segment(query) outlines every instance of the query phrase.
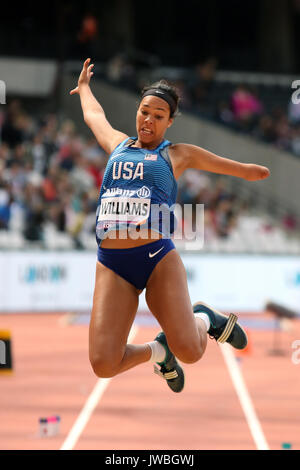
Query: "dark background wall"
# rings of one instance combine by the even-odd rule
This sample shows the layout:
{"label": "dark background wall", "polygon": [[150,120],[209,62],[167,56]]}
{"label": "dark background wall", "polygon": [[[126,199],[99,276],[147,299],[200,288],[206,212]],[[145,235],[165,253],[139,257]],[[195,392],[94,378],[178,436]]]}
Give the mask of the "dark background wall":
{"label": "dark background wall", "polygon": [[[300,0],[253,0],[249,2],[210,0],[188,0],[184,2],[177,0],[152,0],[146,3],[136,0],[121,0],[74,2],[70,0],[56,0],[52,2],[24,2],[16,7],[13,2],[5,2],[1,9],[0,28],[0,55],[8,55],[56,58],[60,60],[73,59],[82,59],[87,53],[93,55],[94,60],[108,60],[112,55],[122,52],[131,53],[137,62],[141,56],[153,56],[164,65],[191,66],[210,56],[217,57],[219,68],[224,69],[295,73],[300,70]],[[87,14],[93,14],[95,32],[90,22],[90,39],[82,37],[83,22]]]}

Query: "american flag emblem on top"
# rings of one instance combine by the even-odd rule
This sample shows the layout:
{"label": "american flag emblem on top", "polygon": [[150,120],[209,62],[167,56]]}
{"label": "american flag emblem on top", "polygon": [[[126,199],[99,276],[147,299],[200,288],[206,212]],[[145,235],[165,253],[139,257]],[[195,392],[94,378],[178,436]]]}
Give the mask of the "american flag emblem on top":
{"label": "american flag emblem on top", "polygon": [[155,161],[157,160],[157,154],[146,154],[144,159],[146,160]]}

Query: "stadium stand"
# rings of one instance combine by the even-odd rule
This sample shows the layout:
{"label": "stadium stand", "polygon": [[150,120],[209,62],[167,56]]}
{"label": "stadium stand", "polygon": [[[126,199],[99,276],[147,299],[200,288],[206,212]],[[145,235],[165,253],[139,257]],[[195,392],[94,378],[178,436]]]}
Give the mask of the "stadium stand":
{"label": "stadium stand", "polygon": [[[92,249],[96,248],[94,232],[96,203],[107,159],[106,155],[93,138],[85,138],[77,132],[74,124],[71,120],[59,119],[56,115],[34,116],[28,113],[18,100],[12,100],[1,116],[0,173],[0,249],[42,248],[51,249]],[[300,245],[297,239],[293,237],[297,232],[297,221],[291,216],[279,222],[263,215],[258,215],[256,207],[227,188],[225,179],[189,169],[179,183],[178,202],[182,205],[192,203],[205,205],[205,251],[299,253]]]}

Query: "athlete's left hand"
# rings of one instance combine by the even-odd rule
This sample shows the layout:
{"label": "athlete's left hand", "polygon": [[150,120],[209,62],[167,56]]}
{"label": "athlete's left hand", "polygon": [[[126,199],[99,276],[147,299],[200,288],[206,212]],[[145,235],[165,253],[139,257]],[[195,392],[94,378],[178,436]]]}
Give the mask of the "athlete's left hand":
{"label": "athlete's left hand", "polygon": [[87,59],[86,59],[83,65],[83,67],[78,80],[78,84],[77,87],[70,91],[70,95],[76,94],[80,94],[80,90],[81,86],[85,85],[89,85],[90,80],[93,75],[92,69],[94,66],[94,64],[90,64],[91,59],[89,58]]}
{"label": "athlete's left hand", "polygon": [[270,170],[266,167],[254,164],[246,164],[246,170],[245,179],[249,181],[253,181],[260,180],[267,178],[270,174]]}

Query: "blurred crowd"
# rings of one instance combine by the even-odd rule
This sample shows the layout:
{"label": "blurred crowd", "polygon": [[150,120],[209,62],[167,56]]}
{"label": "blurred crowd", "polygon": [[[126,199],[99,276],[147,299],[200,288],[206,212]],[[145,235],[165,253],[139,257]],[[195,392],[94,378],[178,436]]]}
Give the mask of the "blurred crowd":
{"label": "blurred crowd", "polygon": [[238,131],[246,133],[268,144],[274,145],[280,150],[288,151],[300,157],[300,104],[293,103],[290,95],[287,99],[286,105],[276,105],[276,95],[274,92],[274,101],[271,107],[266,104],[255,88],[244,85],[239,85],[234,90],[230,100],[219,103],[216,114],[216,119],[221,123],[229,126]]}
{"label": "blurred crowd", "polygon": [[94,139],[85,139],[78,135],[73,122],[69,120],[58,121],[56,115],[47,115],[40,119],[34,118],[26,113],[18,101],[13,101],[6,108],[6,113],[1,115],[0,176],[0,228],[22,232],[27,241],[43,241],[45,228],[50,226],[58,232],[65,232],[71,235],[76,245],[80,249],[79,234],[83,231],[91,232],[94,228],[96,205],[103,173],[106,163],[106,155]]}
{"label": "blurred crowd", "polygon": [[[274,86],[252,86],[242,83],[238,85],[217,81],[216,76],[218,63],[216,58],[212,57],[198,64],[190,71],[179,78],[170,74],[170,81],[176,84],[181,96],[180,108],[206,118],[212,119],[237,131],[245,133],[266,143],[275,145],[279,149],[289,151],[300,157],[300,105],[292,102],[292,87]],[[129,87],[138,92],[145,85],[144,78],[139,74],[139,70],[122,54],[118,54],[109,61],[106,70],[106,78],[110,81],[125,87]]]}
{"label": "blurred crowd", "polygon": [[[85,248],[82,244],[82,234],[94,235],[96,205],[107,160],[107,156],[94,138],[83,138],[76,130],[74,123],[70,120],[59,120],[56,115],[46,115],[41,118],[34,117],[26,112],[19,101],[15,100],[5,107],[5,112],[0,115],[0,230],[7,230],[21,233],[27,242],[38,242],[43,245],[46,230],[68,234],[72,239],[76,248]],[[240,201],[227,190],[221,177],[212,183],[212,177],[195,170],[188,170],[180,181],[178,199],[180,204],[205,203],[205,217],[206,237],[226,237],[235,224],[236,218],[242,209]]]}

